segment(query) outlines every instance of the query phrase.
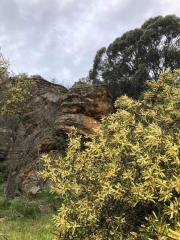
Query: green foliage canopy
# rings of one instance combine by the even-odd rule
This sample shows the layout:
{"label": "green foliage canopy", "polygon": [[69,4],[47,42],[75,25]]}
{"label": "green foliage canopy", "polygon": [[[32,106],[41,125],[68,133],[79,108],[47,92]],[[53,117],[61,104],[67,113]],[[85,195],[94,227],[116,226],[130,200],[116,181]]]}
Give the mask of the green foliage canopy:
{"label": "green foliage canopy", "polygon": [[90,82],[97,83],[102,80],[109,85],[112,94],[115,98],[123,94],[136,98],[137,98],[144,89],[146,80],[154,79],[158,79],[160,73],[169,70],[173,70],[180,67],[180,18],[173,15],[169,15],[164,17],[160,16],[147,20],[141,27],[127,32],[110,44],[107,49],[103,48],[98,51],[95,57],[93,67],[89,74]]}

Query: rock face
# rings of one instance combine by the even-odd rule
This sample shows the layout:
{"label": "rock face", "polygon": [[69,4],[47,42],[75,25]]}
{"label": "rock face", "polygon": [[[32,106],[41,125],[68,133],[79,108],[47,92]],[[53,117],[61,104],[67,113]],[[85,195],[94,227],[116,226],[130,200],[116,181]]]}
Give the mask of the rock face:
{"label": "rock face", "polygon": [[[28,103],[21,122],[14,123],[9,126],[6,121],[0,122],[0,169],[1,175],[5,174],[5,180],[7,177],[6,195],[10,197],[19,192],[26,194],[33,194],[41,189],[44,184],[40,178],[36,175],[41,166],[40,161],[40,154],[61,149],[66,140],[67,133],[71,126],[75,126],[81,134],[90,133],[99,123],[101,117],[113,111],[112,99],[108,93],[106,86],[102,85],[93,86],[85,84],[77,84],[68,90],[62,86],[50,83],[40,77],[37,76],[33,78],[36,83],[32,98]],[[2,88],[1,86],[0,96],[2,92]]]}
{"label": "rock face", "polygon": [[67,131],[70,126],[74,126],[82,133],[87,133],[91,132],[93,128],[94,128],[98,125],[99,121],[102,117],[102,116],[106,115],[112,111],[112,101],[109,95],[106,87],[102,85],[96,85],[92,86],[85,84],[75,84],[64,96],[64,98],[61,104],[61,111],[57,114],[55,122],[55,126],[57,130],[60,129]]}

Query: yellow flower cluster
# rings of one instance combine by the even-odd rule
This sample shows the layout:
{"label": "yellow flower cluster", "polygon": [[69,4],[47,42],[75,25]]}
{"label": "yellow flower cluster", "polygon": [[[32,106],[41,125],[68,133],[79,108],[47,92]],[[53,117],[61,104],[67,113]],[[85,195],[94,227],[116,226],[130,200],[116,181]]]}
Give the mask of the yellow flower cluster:
{"label": "yellow flower cluster", "polygon": [[22,74],[11,77],[7,77],[6,82],[4,83],[6,83],[4,91],[4,96],[3,100],[1,104],[2,104],[0,111],[0,114],[6,116],[12,116],[17,115],[23,112],[24,108],[25,107],[27,102],[31,96],[32,95],[32,91],[34,87],[35,83],[32,80],[28,79],[27,75],[25,74]]}
{"label": "yellow flower cluster", "polygon": [[179,169],[180,143],[180,70],[170,73],[165,73],[161,75],[158,81],[152,81],[148,83],[148,89],[144,94],[141,100],[133,100],[125,96],[120,97],[116,102],[116,112],[103,119],[101,124],[92,136],[87,136],[82,149],[82,139],[77,134],[74,128],[69,136],[69,144],[66,155],[52,161],[49,155],[44,155],[42,158],[44,162],[44,170],[40,175],[51,180],[52,186],[52,190],[58,193],[64,200],[57,213],[54,217],[54,221],[57,231],[56,239],[69,240],[67,239],[81,240],[133,240],[156,239],[160,240],[180,239],[179,229],[180,225],[179,202],[178,198],[180,191]]}

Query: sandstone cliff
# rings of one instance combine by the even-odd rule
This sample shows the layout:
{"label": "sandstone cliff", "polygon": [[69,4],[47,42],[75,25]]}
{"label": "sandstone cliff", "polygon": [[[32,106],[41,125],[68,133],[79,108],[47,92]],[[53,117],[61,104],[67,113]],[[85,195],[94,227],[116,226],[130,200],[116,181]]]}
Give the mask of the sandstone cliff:
{"label": "sandstone cliff", "polygon": [[[2,179],[6,180],[5,191],[7,196],[11,197],[18,192],[25,194],[29,194],[41,190],[44,184],[37,176],[37,172],[40,167],[40,157],[42,153],[61,149],[66,140],[66,136],[71,126],[75,126],[81,134],[88,133],[92,131],[98,124],[101,117],[113,111],[112,100],[105,85],[100,85],[93,86],[83,83],[74,85],[71,89],[67,90],[65,87],[48,82],[40,77],[36,76],[33,79],[36,83],[32,98],[28,103],[22,117],[22,121],[18,122],[13,119],[9,120],[1,119],[0,124],[0,180],[2,183]],[[0,100],[3,93],[3,87],[0,83]]]}

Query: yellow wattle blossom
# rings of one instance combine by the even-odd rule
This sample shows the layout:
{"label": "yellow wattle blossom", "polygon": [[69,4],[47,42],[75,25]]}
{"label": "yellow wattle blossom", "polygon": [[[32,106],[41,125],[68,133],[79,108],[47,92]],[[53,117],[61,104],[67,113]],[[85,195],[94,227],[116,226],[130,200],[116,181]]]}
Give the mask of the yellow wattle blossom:
{"label": "yellow wattle blossom", "polygon": [[148,83],[148,89],[144,94],[141,100],[133,100],[125,96],[120,97],[116,102],[116,112],[104,118],[101,124],[94,134],[88,137],[82,148],[82,139],[77,134],[74,128],[69,135],[69,146],[65,156],[60,156],[54,163],[48,155],[42,157],[44,164],[43,176],[50,179],[52,183],[52,189],[62,196],[64,200],[54,220],[57,231],[56,239],[68,240],[94,240],[135,240],[156,239],[160,240],[180,239],[179,231],[180,225],[179,201],[178,197],[180,193],[179,183],[180,169],[180,103],[180,69],[171,73],[163,73],[158,81],[152,81]]}

